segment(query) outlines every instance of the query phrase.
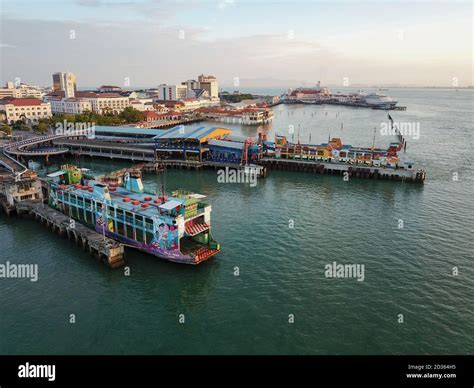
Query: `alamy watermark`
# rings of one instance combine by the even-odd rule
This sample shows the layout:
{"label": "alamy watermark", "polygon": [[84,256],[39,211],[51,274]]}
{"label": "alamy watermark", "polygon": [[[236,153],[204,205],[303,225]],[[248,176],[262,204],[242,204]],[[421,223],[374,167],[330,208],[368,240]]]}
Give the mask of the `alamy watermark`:
{"label": "alamy watermark", "polygon": [[89,139],[95,139],[95,122],[68,122],[67,120],[63,120],[63,122],[59,122],[55,123],[55,135],[81,136],[85,136]]}
{"label": "alamy watermark", "polygon": [[224,169],[219,169],[217,172],[217,183],[240,183],[249,184],[251,188],[257,185],[258,169],[251,167],[239,170],[233,169],[227,167]]}
{"label": "alamy watermark", "polygon": [[39,365],[29,364],[29,362],[24,363],[26,364],[19,365],[18,370],[18,378],[44,378],[49,380],[47,381],[55,381],[55,365]]}
{"label": "alamy watermark", "polygon": [[395,136],[400,134],[405,137],[411,137],[415,140],[418,140],[420,137],[420,122],[381,122],[380,133],[383,136]]}
{"label": "alamy watermark", "polygon": [[38,279],[38,264],[17,264],[11,263],[8,261],[4,264],[0,264],[0,278],[12,278],[16,279],[21,278],[29,278],[31,282],[36,282]]}
{"label": "alamy watermark", "polygon": [[356,278],[360,282],[364,281],[365,277],[365,264],[339,264],[335,261],[332,263],[325,265],[325,278]]}

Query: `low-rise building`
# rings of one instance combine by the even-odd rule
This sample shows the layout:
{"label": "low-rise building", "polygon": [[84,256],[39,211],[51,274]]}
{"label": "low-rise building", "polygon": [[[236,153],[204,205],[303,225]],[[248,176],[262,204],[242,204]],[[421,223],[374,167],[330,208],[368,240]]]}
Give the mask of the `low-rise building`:
{"label": "low-rise building", "polygon": [[170,109],[164,105],[162,104],[155,103],[153,104],[154,110],[155,112],[160,114],[161,113],[167,113]]}
{"label": "low-rise building", "polygon": [[19,120],[33,124],[38,123],[39,119],[44,119],[52,117],[51,105],[49,102],[45,102],[38,99],[26,98],[21,99],[13,98],[6,98],[0,101],[0,110],[5,110],[7,122],[11,124]]}
{"label": "low-rise building", "polygon": [[0,175],[0,201],[4,208],[9,208],[13,210],[13,207],[19,203],[26,200],[41,200],[43,197],[41,183],[35,172],[28,170],[22,174],[20,179],[16,179],[10,178],[6,175]]}
{"label": "low-rise building", "polygon": [[42,99],[45,94],[42,88],[22,83],[17,86],[12,82],[7,82],[4,88],[0,88],[0,98],[10,97],[13,98],[33,98]]}
{"label": "low-rise building", "polygon": [[124,97],[117,93],[105,93],[83,92],[77,92],[76,95],[80,98],[87,99],[91,104],[91,108],[94,113],[104,114],[109,113],[114,114],[118,114],[122,112],[126,107],[130,106],[130,102],[128,97]]}
{"label": "low-rise building", "polygon": [[331,97],[331,93],[327,87],[321,87],[319,80],[317,86],[313,88],[301,88],[291,89],[288,91],[287,98],[290,101],[323,101],[328,99]]}
{"label": "low-rise building", "polygon": [[130,106],[130,99],[117,93],[100,93],[88,91],[77,91],[75,98],[65,98],[64,91],[55,91],[45,96],[45,101],[49,102],[53,105],[54,103],[53,113],[64,113],[79,114],[88,111],[101,114],[109,113],[114,114],[118,114],[123,111],[126,107]]}
{"label": "low-rise building", "polygon": [[190,112],[200,108],[207,107],[218,107],[220,104],[220,102],[216,100],[213,100],[209,98],[201,98],[190,97],[183,99],[180,101],[184,104],[181,110],[186,112]]}
{"label": "low-rise building", "polygon": [[223,108],[217,107],[219,108],[200,108],[195,111],[203,116],[207,119],[231,124],[256,125],[267,124],[273,120],[273,111],[269,108],[249,108],[241,109]]}
{"label": "low-rise building", "polygon": [[51,110],[53,114],[81,114],[88,111],[92,111],[92,106],[90,101],[86,99],[74,97],[75,98],[48,97],[47,100],[51,105]]}
{"label": "low-rise building", "polygon": [[122,88],[118,86],[108,85],[103,85],[98,88],[99,93],[120,93],[122,90]]}
{"label": "low-rise building", "polygon": [[135,98],[137,99],[130,99],[130,106],[137,110],[144,112],[145,111],[152,111],[154,110],[153,101],[152,99],[141,99]]}
{"label": "low-rise building", "polygon": [[159,120],[159,114],[153,111],[146,111],[142,114],[144,114],[144,121],[148,123]]}
{"label": "low-rise building", "polygon": [[185,103],[182,101],[177,101],[175,100],[169,101],[157,99],[154,99],[154,104],[157,105],[161,105],[168,109],[169,110],[177,111],[181,111],[185,108]]}

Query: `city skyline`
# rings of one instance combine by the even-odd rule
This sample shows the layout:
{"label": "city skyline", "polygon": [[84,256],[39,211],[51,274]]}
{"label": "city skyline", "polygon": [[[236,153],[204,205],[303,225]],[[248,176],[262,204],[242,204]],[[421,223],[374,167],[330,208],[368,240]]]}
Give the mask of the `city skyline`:
{"label": "city skyline", "polygon": [[23,82],[45,86],[52,84],[51,74],[60,71],[70,71],[77,75],[79,88],[111,84],[129,88],[154,87],[162,83],[178,83],[202,73],[215,75],[224,88],[282,87],[313,85],[319,80],[325,85],[345,86],[378,85],[464,87],[472,84],[472,64],[471,5],[467,3],[395,3],[381,2],[363,3],[348,1],[333,4],[307,1],[287,2],[210,1],[200,2],[85,0],[60,2],[40,0],[33,3],[3,0],[1,9],[2,19],[0,46],[2,54],[0,77],[2,83],[19,78]]}

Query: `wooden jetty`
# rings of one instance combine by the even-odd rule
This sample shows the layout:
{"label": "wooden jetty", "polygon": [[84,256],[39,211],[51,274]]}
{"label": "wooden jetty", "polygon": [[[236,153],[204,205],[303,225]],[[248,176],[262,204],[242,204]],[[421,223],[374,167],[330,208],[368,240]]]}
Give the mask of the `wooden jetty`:
{"label": "wooden jetty", "polygon": [[16,205],[16,211],[18,215],[25,215],[35,219],[46,226],[54,232],[72,239],[85,250],[89,250],[89,253],[112,268],[120,267],[124,265],[124,245],[99,233],[76,221],[72,225],[69,217],[55,210],[41,202],[29,201],[22,201]]}

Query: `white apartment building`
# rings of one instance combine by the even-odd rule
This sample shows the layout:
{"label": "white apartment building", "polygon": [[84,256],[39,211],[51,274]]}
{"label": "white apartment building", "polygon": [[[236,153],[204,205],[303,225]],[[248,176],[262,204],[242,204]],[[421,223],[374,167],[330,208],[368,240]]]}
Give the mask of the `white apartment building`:
{"label": "white apartment building", "polygon": [[53,114],[81,114],[87,111],[92,111],[92,105],[90,101],[86,99],[80,98],[63,98],[53,97],[48,99],[48,101],[51,105],[51,110]]}
{"label": "white apartment building", "polygon": [[158,86],[158,100],[174,101],[186,98],[187,96],[187,85],[174,85],[162,84]]}
{"label": "white apartment building", "polygon": [[115,93],[88,93],[83,97],[80,98],[84,98],[90,101],[92,111],[96,113],[103,114],[107,113],[118,114],[122,112],[126,107],[130,106],[130,101],[128,97],[125,97]]}
{"label": "white apartment building", "polygon": [[42,101],[38,99],[26,98],[20,99],[8,99],[0,100],[0,110],[4,110],[6,114],[7,123],[12,124],[18,120],[22,120],[27,123],[35,124],[41,119],[50,118],[52,115],[50,103]]}

